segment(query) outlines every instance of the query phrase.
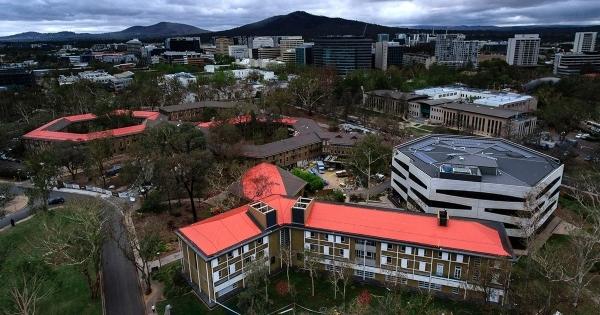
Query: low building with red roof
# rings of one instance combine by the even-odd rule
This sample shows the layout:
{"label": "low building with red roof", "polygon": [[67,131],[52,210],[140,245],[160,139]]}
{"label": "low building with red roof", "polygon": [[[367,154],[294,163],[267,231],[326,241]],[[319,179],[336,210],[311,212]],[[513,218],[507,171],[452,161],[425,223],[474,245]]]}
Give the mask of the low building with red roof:
{"label": "low building with red roof", "polygon": [[361,205],[325,202],[302,197],[297,198],[275,194],[180,229],[176,232],[182,251],[182,272],[201,299],[211,306],[244,286],[245,271],[251,263],[264,263],[272,273],[283,267],[282,246],[294,252],[292,265],[301,266],[308,255],[320,260],[322,269],[329,270],[341,266],[352,269],[357,280],[373,280],[382,284],[392,282],[412,288],[418,288],[460,299],[465,299],[484,294],[490,302],[503,303],[513,254],[512,248],[502,225],[494,222],[462,218],[449,218],[443,210],[437,215],[415,213]]}
{"label": "low building with red roof", "polygon": [[84,114],[61,117],[53,120],[29,132],[22,137],[25,141],[27,147],[31,149],[42,147],[46,147],[55,143],[63,142],[80,143],[84,143],[100,139],[112,139],[113,153],[123,150],[135,140],[135,137],[143,133],[146,129],[154,126],[164,120],[164,116],[157,112],[147,111],[127,111],[119,110],[114,113],[123,115],[130,114],[134,118],[140,119],[141,123],[134,125],[113,129],[83,133],[70,132],[65,130],[72,124],[96,120],[98,117],[93,114]]}
{"label": "low building with red roof", "polygon": [[231,185],[229,191],[234,194],[243,199],[252,201],[262,199],[272,195],[299,196],[303,194],[307,182],[276,165],[266,162],[262,162],[248,169],[242,176],[240,180]]}

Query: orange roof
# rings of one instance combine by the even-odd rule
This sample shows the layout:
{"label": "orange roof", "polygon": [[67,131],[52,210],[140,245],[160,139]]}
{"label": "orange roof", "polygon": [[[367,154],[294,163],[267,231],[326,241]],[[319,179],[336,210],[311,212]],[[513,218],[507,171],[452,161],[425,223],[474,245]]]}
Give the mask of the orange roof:
{"label": "orange roof", "polygon": [[[249,115],[242,115],[229,119],[227,123],[232,124],[234,125],[238,124],[247,123],[251,121],[251,116]],[[273,121],[288,125],[292,125],[297,122],[297,119],[290,117],[285,117],[281,118],[278,118]],[[215,126],[217,122],[213,121],[208,121],[210,122],[201,122],[196,124],[197,127],[204,128],[211,128]],[[265,121],[265,119],[263,118],[259,118],[260,121]]]}
{"label": "orange roof", "polygon": [[[437,216],[402,211],[386,210],[368,207],[361,207],[356,205],[327,203],[315,200],[305,226],[309,228],[359,236],[368,237],[451,250],[470,252],[494,256],[511,257],[511,250],[502,227],[477,220],[451,217],[446,227],[438,225]],[[179,229],[179,233],[193,243],[207,256],[211,256],[257,236],[261,234],[261,230],[250,218],[246,212],[248,204],[222,214]],[[278,224],[282,226],[291,224],[291,208],[297,200],[288,197],[273,195],[261,200],[276,209]]]}
{"label": "orange roof", "polygon": [[245,172],[241,179],[241,184],[242,196],[250,200],[258,200],[273,195],[296,195],[306,184],[306,182],[283,169],[271,163],[263,162],[251,168]]}
{"label": "orange roof", "polygon": [[[124,136],[141,133],[145,130],[146,126],[142,124],[120,128],[83,134],[47,130],[52,126],[61,121],[65,121],[69,123],[93,120],[97,118],[97,116],[93,114],[90,113],[86,114],[75,115],[58,118],[22,136],[27,139],[54,141],[63,141],[84,142],[104,138]],[[158,112],[142,111],[133,111],[132,116],[136,118],[142,118],[146,120],[157,120],[160,114]],[[122,110],[118,110],[114,113],[127,113],[128,111]]]}

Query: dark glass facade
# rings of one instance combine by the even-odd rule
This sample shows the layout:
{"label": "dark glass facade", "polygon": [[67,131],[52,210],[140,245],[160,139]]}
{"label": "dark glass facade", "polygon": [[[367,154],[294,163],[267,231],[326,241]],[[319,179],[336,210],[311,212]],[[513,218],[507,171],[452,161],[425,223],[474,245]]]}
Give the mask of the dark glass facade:
{"label": "dark glass facade", "polygon": [[314,40],[314,45],[313,52],[315,65],[319,67],[330,67],[335,68],[338,74],[345,75],[357,69],[368,69],[372,68],[372,40],[367,38],[357,37],[347,37],[324,37]]}

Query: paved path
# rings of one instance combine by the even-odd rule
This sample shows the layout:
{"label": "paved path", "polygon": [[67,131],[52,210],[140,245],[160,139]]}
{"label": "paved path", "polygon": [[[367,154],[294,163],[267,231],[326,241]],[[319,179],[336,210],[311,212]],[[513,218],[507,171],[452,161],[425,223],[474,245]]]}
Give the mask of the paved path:
{"label": "paved path", "polygon": [[127,248],[131,250],[126,233],[124,233],[123,216],[122,210],[119,203],[124,201],[116,198],[107,198],[106,200],[111,206],[109,210],[111,231],[116,237],[111,237],[105,241],[102,260],[103,274],[103,287],[107,315],[141,315],[145,313],[141,290],[136,267],[124,254],[121,248]]}
{"label": "paved path", "polygon": [[148,262],[149,268],[151,269],[155,267],[159,267],[173,262],[181,259],[182,255],[182,253],[183,252],[179,251],[177,252],[169,255],[153,261]]}

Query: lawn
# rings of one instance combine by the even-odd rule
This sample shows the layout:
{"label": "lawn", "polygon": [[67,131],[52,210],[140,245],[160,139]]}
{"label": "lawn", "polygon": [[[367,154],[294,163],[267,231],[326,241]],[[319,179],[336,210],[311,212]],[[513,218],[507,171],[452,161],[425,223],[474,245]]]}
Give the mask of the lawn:
{"label": "lawn", "polygon": [[39,301],[37,307],[38,313],[63,315],[74,314],[101,314],[101,300],[92,301],[85,278],[71,267],[52,267],[48,265],[41,259],[39,250],[35,248],[36,242],[45,236],[40,233],[41,226],[47,219],[49,223],[61,223],[63,216],[59,211],[47,214],[43,213],[36,215],[31,219],[5,231],[0,233],[0,285],[0,310],[9,312],[13,304],[10,292],[11,288],[22,279],[22,275],[31,275],[35,273],[43,275],[43,290],[48,290],[47,296]]}
{"label": "lawn", "polygon": [[[270,311],[274,311],[294,303],[313,310],[320,310],[324,307],[329,308],[343,305],[342,295],[338,292],[337,299],[334,299],[332,286],[324,275],[315,281],[315,297],[311,296],[311,288],[310,279],[307,274],[301,272],[293,271],[290,275],[291,282],[296,290],[295,298],[289,294],[280,294],[277,289],[278,284],[287,282],[285,272],[281,272],[270,279],[269,295],[271,300]],[[162,313],[167,304],[171,304],[173,313],[180,314],[229,314],[224,308],[220,307],[209,310],[191,291],[185,282],[179,281],[175,275],[180,267],[178,261],[163,268],[159,273],[155,275],[155,279],[164,282],[166,299],[158,304],[158,312]],[[455,301],[438,298],[434,298],[431,306],[440,312],[459,314],[480,314],[478,306],[460,301]],[[386,289],[380,287],[362,283],[350,283],[347,288],[347,305],[366,289],[373,297],[372,302],[386,294]],[[418,303],[418,298],[424,296],[418,293],[406,291],[402,295],[403,304]],[[234,297],[223,304],[237,311],[237,301]]]}

